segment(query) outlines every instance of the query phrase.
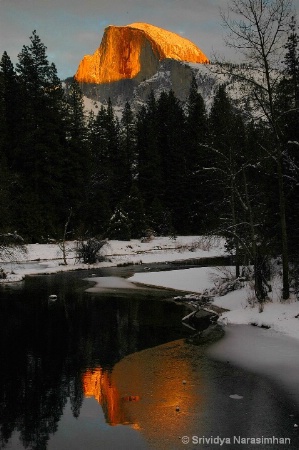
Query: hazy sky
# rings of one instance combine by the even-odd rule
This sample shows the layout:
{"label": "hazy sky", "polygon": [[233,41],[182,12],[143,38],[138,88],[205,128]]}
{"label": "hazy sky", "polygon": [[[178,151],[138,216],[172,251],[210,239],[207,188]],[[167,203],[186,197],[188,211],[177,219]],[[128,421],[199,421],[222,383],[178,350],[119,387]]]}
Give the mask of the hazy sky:
{"label": "hazy sky", "polygon": [[[80,61],[85,54],[92,54],[100,44],[105,27],[109,25],[125,25],[135,22],[146,22],[177,33],[193,41],[210,58],[213,53],[230,55],[223,42],[223,31],[218,7],[225,7],[227,0],[77,0],[0,0],[0,58],[6,49],[14,64],[17,62],[17,56],[23,46],[30,43],[29,38],[34,28],[47,48],[47,54],[50,62],[55,62],[60,78],[74,75]],[[299,12],[299,0],[293,0],[294,5]]]}

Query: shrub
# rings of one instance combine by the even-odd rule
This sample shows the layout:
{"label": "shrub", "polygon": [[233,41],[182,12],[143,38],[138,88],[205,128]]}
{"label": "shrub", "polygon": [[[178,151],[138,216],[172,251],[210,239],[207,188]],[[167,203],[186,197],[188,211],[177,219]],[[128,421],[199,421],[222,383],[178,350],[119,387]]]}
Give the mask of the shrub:
{"label": "shrub", "polygon": [[107,245],[107,241],[102,239],[94,238],[90,238],[86,240],[81,240],[77,242],[76,255],[77,259],[85,264],[93,264],[97,262],[102,261],[105,259],[101,253],[103,246]]}

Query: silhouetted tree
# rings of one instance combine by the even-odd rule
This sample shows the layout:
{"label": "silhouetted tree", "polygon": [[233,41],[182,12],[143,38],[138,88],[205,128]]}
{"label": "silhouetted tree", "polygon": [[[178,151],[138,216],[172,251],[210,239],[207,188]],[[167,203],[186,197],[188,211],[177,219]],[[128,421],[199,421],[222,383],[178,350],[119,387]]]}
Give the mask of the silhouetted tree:
{"label": "silhouetted tree", "polygon": [[256,68],[262,76],[258,79],[250,69],[242,72],[231,67],[231,75],[242,79],[249,89],[248,95],[255,107],[253,118],[258,117],[257,111],[262,114],[273,134],[271,156],[276,162],[276,172],[278,188],[277,192],[279,200],[280,236],[283,273],[283,299],[287,299],[289,295],[289,262],[288,239],[286,216],[286,201],[284,180],[283,159],[285,149],[283,136],[279,127],[279,122],[275,107],[275,90],[279,76],[277,70],[280,64],[282,56],[281,51],[287,39],[286,29],[292,14],[292,2],[288,0],[274,0],[270,2],[251,0],[231,0],[228,4],[227,13],[222,13],[223,24],[228,29],[227,44],[245,56],[246,62]]}

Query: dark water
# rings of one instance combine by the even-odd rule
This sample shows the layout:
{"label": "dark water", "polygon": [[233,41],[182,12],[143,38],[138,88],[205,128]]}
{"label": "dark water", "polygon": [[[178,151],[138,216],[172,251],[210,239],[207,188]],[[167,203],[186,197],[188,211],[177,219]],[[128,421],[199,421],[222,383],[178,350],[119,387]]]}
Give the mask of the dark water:
{"label": "dark water", "polygon": [[[0,447],[12,449],[61,450],[134,449],[219,448],[218,444],[184,446],[179,438],[185,435],[227,436],[240,433],[292,436],[292,445],[278,448],[298,448],[293,428],[295,410],[284,401],[283,393],[254,376],[220,363],[209,361],[205,358],[203,349],[184,342],[183,338],[190,338],[190,331],[181,325],[181,319],[187,312],[184,306],[162,300],[170,295],[167,291],[151,290],[88,293],[85,289],[91,285],[86,279],[92,273],[75,272],[71,273],[27,278],[25,282],[0,288]],[[97,276],[128,275],[132,268],[97,270]],[[226,446],[222,448],[276,448],[259,446]],[[241,392],[243,400],[238,403],[229,396]],[[57,294],[57,301],[49,302],[50,294]]]}
{"label": "dark water", "polygon": [[[74,417],[79,416],[84,396],[82,378],[87,371],[99,368],[109,373],[114,364],[128,354],[172,340],[187,334],[180,321],[185,309],[160,300],[167,294],[153,291],[152,295],[143,293],[126,293],[119,297],[112,293],[97,295],[88,294],[84,291],[90,284],[82,279],[91,274],[80,272],[71,273],[27,278],[25,282],[1,288],[0,299],[0,406],[1,438],[3,446],[8,442],[14,430],[18,430],[24,447],[40,449],[44,449],[50,435],[56,431],[65,406],[69,402]],[[49,302],[48,297],[52,294],[57,294],[58,298],[57,302]]]}

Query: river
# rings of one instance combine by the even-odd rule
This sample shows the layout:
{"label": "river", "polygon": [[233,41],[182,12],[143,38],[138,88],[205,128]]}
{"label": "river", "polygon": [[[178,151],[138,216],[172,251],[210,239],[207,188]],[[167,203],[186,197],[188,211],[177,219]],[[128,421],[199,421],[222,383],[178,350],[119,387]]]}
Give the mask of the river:
{"label": "river", "polygon": [[[192,331],[182,325],[181,318],[188,312],[185,306],[166,301],[172,293],[166,290],[135,288],[117,283],[112,277],[127,276],[143,268],[129,267],[74,272],[44,276],[27,277],[24,282],[2,286],[0,292],[0,359],[0,416],[1,448],[17,450],[29,449],[42,450],[124,450],[168,450],[202,448],[214,450],[220,448],[277,449],[299,449],[298,431],[294,427],[294,421],[298,420],[298,409],[285,395],[282,389],[265,378],[250,371],[241,369],[226,361],[216,361],[206,356],[209,343],[198,339]],[[93,277],[103,277],[103,289],[92,289]],[[58,299],[49,300],[49,296],[56,294]],[[269,445],[265,439],[273,439]]]}

